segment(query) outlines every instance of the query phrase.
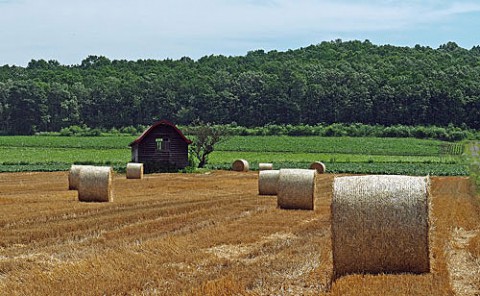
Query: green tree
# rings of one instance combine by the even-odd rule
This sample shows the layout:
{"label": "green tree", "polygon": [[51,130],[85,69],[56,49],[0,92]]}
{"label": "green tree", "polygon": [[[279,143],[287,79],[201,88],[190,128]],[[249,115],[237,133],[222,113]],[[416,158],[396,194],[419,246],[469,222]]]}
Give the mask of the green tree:
{"label": "green tree", "polygon": [[9,107],[8,103],[9,91],[9,83],[6,83],[0,82],[0,134],[5,133],[7,129],[9,119],[8,114],[9,116]]}
{"label": "green tree", "polygon": [[[285,52],[257,50],[248,52],[245,56],[230,57],[210,55],[196,61],[187,57],[176,60],[111,60],[103,56],[88,55],[79,65],[62,65],[54,60],[31,60],[27,67],[0,65],[0,80],[3,92],[0,99],[1,133],[14,132],[20,120],[10,117],[23,114],[16,106],[23,104],[41,114],[39,120],[31,123],[36,131],[57,130],[72,124],[85,124],[93,128],[106,128],[151,124],[155,120],[168,119],[176,123],[188,125],[196,121],[227,124],[232,123],[250,127],[272,124],[291,124],[354,123],[393,125],[432,125],[447,126],[451,124],[479,129],[480,73],[480,47],[476,46],[469,50],[461,48],[453,41],[434,49],[427,46],[401,47],[389,45],[376,46],[369,41],[343,41],[339,39]],[[24,90],[19,98],[18,87],[22,84],[35,84],[38,89],[33,95]]]}
{"label": "green tree", "polygon": [[208,155],[212,153],[215,149],[215,145],[220,142],[226,138],[226,131],[224,127],[218,126],[214,126],[210,124],[197,124],[196,126],[192,127],[189,133],[193,135],[194,137],[193,143],[190,147],[190,153],[194,155],[199,161],[198,167],[203,168],[208,162]]}
{"label": "green tree", "polygon": [[22,81],[14,82],[10,89],[8,100],[9,107],[9,116],[8,131],[13,134],[29,135],[39,131],[41,127],[47,126],[49,119],[47,113],[48,109],[46,105],[46,96],[44,91],[36,82],[28,80],[29,81]]}

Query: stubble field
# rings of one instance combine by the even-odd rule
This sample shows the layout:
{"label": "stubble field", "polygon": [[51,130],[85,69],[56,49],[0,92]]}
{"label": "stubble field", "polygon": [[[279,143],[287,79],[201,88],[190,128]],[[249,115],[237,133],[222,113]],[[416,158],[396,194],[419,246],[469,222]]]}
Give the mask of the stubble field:
{"label": "stubble field", "polygon": [[114,179],[114,203],[78,203],[76,191],[68,191],[67,172],[0,174],[0,290],[2,295],[454,295],[480,295],[480,240],[479,203],[467,177],[432,177],[432,194],[434,227],[431,233],[432,273],[417,275],[349,275],[332,282],[333,267],[331,249],[330,210],[333,175],[327,174],[318,176],[315,211],[280,210],[276,206],[276,197],[259,196],[256,172],[243,173],[216,171],[206,174],[149,174],[144,180],[126,180],[124,175],[116,175]]}

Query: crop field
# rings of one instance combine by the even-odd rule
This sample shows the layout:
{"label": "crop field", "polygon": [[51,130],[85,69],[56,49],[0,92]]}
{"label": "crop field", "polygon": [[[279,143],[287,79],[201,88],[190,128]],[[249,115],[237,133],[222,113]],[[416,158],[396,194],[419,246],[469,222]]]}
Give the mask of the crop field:
{"label": "crop field", "polygon": [[377,138],[361,137],[357,138],[353,137],[300,137],[278,136],[256,136],[244,137],[236,136],[219,145],[218,149],[222,151],[244,151],[267,152],[294,152],[317,153],[332,153],[372,155],[409,156],[426,156],[446,154],[461,154],[462,151],[457,151],[455,143],[444,142],[436,140],[424,140],[412,138]]}
{"label": "crop field", "polygon": [[140,180],[127,180],[123,174],[116,174],[113,183],[114,203],[78,203],[76,191],[68,191],[67,172],[0,173],[0,290],[2,295],[472,295],[480,294],[480,206],[469,179],[465,177],[432,177],[431,193],[434,225],[431,229],[432,268],[429,274],[348,275],[332,281],[333,266],[332,258],[330,210],[333,174],[325,174],[318,177],[314,212],[277,209],[275,196],[258,196],[257,172],[244,173],[216,171],[202,174],[151,174]]}
{"label": "crop field", "polygon": [[211,166],[218,169],[228,169],[229,161],[235,156],[249,160],[255,169],[259,162],[272,162],[280,167],[307,167],[313,161],[321,161],[325,163],[329,172],[336,173],[375,173],[421,175],[467,175],[468,171],[461,156],[463,149],[462,144],[430,140],[387,138],[320,137],[298,137],[278,136],[262,137],[253,136],[249,137],[234,137],[219,145],[218,152],[214,152],[211,158]]}
{"label": "crop field", "polygon": [[[252,169],[258,169],[258,162],[272,162],[277,167],[307,167],[313,161],[325,162],[330,173],[377,173],[423,175],[468,175],[468,170],[461,155],[463,151],[463,144],[430,140],[386,138],[314,137],[260,136],[234,136],[218,144],[217,150],[209,156],[208,169],[228,169],[235,159],[243,158],[249,161]],[[33,171],[52,171],[67,170],[72,163],[107,165],[111,165],[117,170],[123,170],[131,155],[128,145],[135,138],[131,136],[86,137],[31,136],[0,136],[0,171],[6,172]]]}
{"label": "crop field", "polygon": [[102,165],[110,165],[119,170],[124,169],[126,163],[130,160],[131,154],[128,144],[133,141],[135,137],[127,136],[87,137],[36,136],[4,136],[0,138],[0,172],[43,171],[58,171],[67,170],[72,163]]}

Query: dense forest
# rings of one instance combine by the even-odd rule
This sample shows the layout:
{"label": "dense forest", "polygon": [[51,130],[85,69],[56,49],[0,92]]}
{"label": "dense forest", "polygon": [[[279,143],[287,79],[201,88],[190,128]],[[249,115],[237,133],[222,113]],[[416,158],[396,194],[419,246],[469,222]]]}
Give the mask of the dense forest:
{"label": "dense forest", "polygon": [[411,125],[461,126],[480,129],[480,45],[467,50],[450,41],[436,49],[418,45],[414,47],[378,46],[369,42],[336,40],[285,52],[256,50],[242,56],[230,57],[219,55],[205,56],[196,61],[186,57],[176,60],[111,60],[103,56],[89,56],[77,65],[62,65],[56,60],[31,60],[26,67],[5,65],[0,67],[0,134],[30,134],[43,131],[58,131],[67,126],[78,125],[109,129],[130,126],[147,125],[158,119],[168,119],[179,124],[189,124],[200,121],[221,124],[232,123],[247,127],[262,126],[268,124],[314,124],[349,123],[378,124],[389,126],[398,124]]}

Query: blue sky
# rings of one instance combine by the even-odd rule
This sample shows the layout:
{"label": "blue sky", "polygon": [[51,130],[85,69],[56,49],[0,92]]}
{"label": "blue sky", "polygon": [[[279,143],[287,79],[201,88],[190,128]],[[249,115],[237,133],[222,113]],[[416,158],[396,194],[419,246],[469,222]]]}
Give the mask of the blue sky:
{"label": "blue sky", "polygon": [[480,45],[480,1],[464,0],[408,0],[404,1],[390,0],[258,0],[86,0],[80,1],[58,0],[0,0],[0,66],[4,64],[26,66],[31,59],[54,59],[63,64],[78,64],[89,55],[103,55],[111,59],[124,59],[128,60],[178,58],[186,56],[196,59],[210,54],[245,55],[248,51],[259,49],[285,51],[340,38],[344,40],[369,40],[375,44],[389,44],[403,46],[412,46],[419,44],[435,48],[451,40],[468,49],[475,45]]}

